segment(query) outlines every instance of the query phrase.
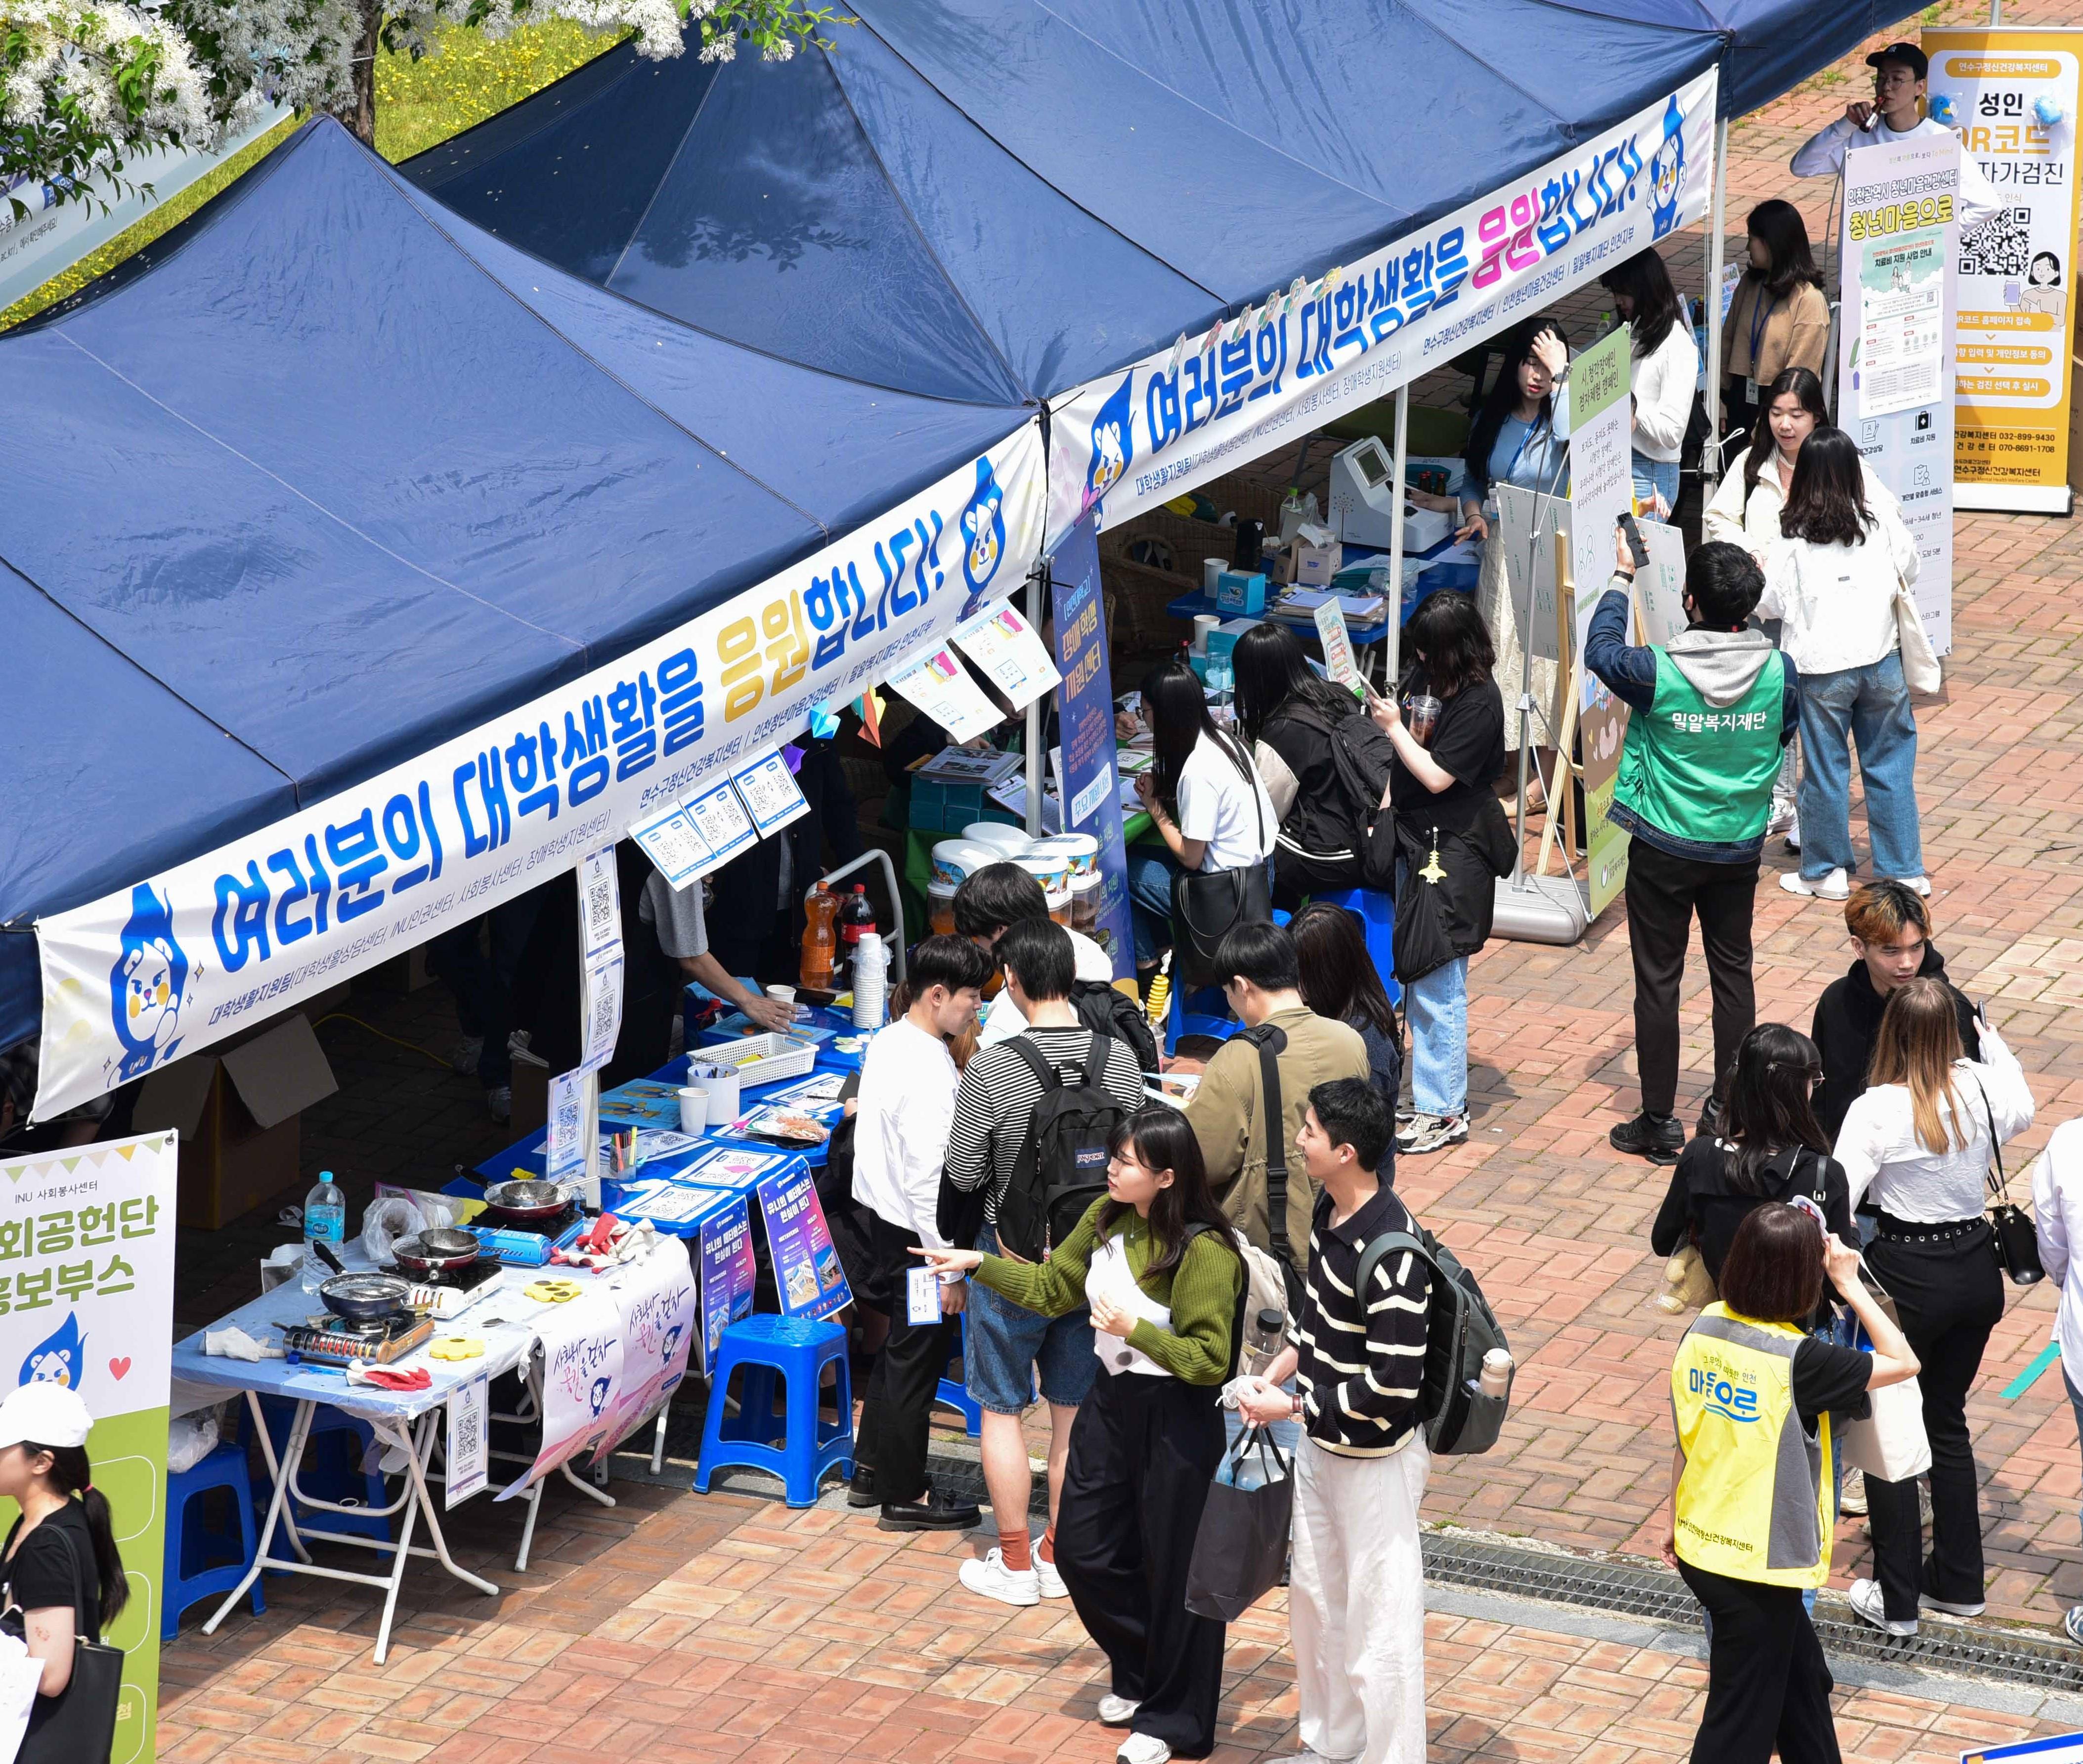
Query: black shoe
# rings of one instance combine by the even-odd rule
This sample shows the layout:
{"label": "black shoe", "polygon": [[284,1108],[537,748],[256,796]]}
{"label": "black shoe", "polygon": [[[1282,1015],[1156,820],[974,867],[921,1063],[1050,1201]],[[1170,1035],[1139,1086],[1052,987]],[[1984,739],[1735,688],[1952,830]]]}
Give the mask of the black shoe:
{"label": "black shoe", "polygon": [[946,1531],[967,1529],[979,1526],[982,1518],[980,1509],[974,1505],[949,1506],[938,1492],[929,1487],[922,1500],[910,1502],[884,1504],[878,1525],[880,1529],[894,1531]]}
{"label": "black shoe", "polygon": [[848,1487],[847,1504],[851,1508],[862,1509],[879,1506],[882,1504],[877,1489],[877,1474],[871,1466],[858,1466]]}
{"label": "black shoe", "polygon": [[1656,1116],[1646,1112],[1616,1127],[1609,1132],[1609,1144],[1618,1151],[1645,1157],[1653,1163],[1663,1165],[1675,1164],[1685,1141],[1682,1126],[1674,1115]]}
{"label": "black shoe", "polygon": [[1696,1126],[1696,1136],[1713,1140],[1721,1136],[1726,1125],[1726,1109],[1720,1101],[1710,1096],[1704,1105]]}

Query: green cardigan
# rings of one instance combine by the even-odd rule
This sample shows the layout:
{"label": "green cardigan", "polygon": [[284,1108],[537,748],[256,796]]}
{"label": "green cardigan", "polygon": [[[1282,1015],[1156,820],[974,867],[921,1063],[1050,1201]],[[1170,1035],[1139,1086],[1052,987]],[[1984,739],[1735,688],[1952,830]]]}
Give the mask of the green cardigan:
{"label": "green cardigan", "polygon": [[[1129,1264],[1145,1295],[1172,1310],[1169,1329],[1139,1319],[1126,1338],[1127,1343],[1187,1384],[1219,1386],[1228,1377],[1236,1304],[1244,1275],[1241,1258],[1212,1230],[1198,1233],[1170,1273],[1145,1277],[1154,1244],[1147,1222],[1131,1208],[1124,1210],[1111,1234],[1122,1238]],[[1064,1315],[1085,1304],[1085,1281],[1091,1258],[1097,1246],[1097,1217],[1109,1202],[1104,1197],[1088,1210],[1072,1233],[1039,1265],[987,1254],[974,1275],[980,1284],[1015,1304],[1050,1317]]]}

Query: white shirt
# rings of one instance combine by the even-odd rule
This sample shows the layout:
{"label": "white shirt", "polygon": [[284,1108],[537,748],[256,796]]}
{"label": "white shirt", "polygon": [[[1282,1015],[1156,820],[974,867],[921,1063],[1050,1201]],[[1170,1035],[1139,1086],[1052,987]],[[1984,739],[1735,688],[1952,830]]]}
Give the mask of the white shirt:
{"label": "white shirt", "polygon": [[[1956,137],[1955,133],[1927,116],[1906,130],[1896,132],[1877,112],[1869,129],[1859,130],[1843,116],[1811,137],[1794,154],[1789,167],[1796,176],[1810,177],[1841,173],[1849,148],[1925,137]],[[1963,149],[1961,155],[1958,209],[1958,222],[1963,231],[1978,225],[2002,205],[2001,198],[1975,160]]]}
{"label": "white shirt", "polygon": [[1665,463],[1679,461],[1697,387],[1699,357],[1688,315],[1682,315],[1674,321],[1663,341],[1650,355],[1633,355],[1631,391],[1635,402],[1630,445],[1647,459]]}
{"label": "white shirt", "polygon": [[944,1042],[903,1017],[891,1022],[873,1037],[864,1055],[858,1098],[853,1191],[856,1199],[891,1225],[915,1233],[924,1246],[944,1246],[936,1225],[942,1167],[960,1074]]}
{"label": "white shirt", "polygon": [[[1007,990],[1002,989],[984,1011],[979,1035],[979,1047],[989,1046],[1017,1035],[1027,1029],[1027,1022]],[[1092,940],[1075,931],[1068,931],[1074,953],[1074,979],[1081,981],[1096,981],[1111,984],[1114,978],[1112,962],[1105,950]]]}
{"label": "white shirt", "polygon": [[1870,504],[1874,521],[1862,544],[1821,545],[1782,537],[1772,540],[1764,563],[1765,586],[1756,611],[1761,618],[1782,620],[1781,645],[1804,676],[1839,671],[1878,662],[1899,646],[1894,599],[1896,586],[1915,582],[1919,563],[1916,545],[1893,506]]}
{"label": "white shirt", "polygon": [[1249,785],[1236,757],[1242,747],[1219,744],[1204,731],[1181,769],[1177,788],[1178,827],[1184,839],[1206,842],[1199,868],[1205,872],[1243,869],[1262,862],[1274,849],[1279,819],[1254,768],[1247,759],[1243,764],[1250,774]]}
{"label": "white shirt", "polygon": [[[1954,1087],[1967,1119],[1958,1128],[1942,1097],[1940,1102],[1941,1122],[1947,1127],[1948,1149],[1935,1153],[1916,1138],[1910,1091],[1900,1083],[1870,1087],[1851,1104],[1833,1153],[1847,1174],[1850,1205],[1856,1209],[1869,1190],[1882,1210],[1907,1222],[1937,1223],[1979,1217],[1988,1202],[1984,1174],[1992,1166],[1991,1119],[1998,1143],[2008,1141],[2030,1125],[2034,1103],[2018,1063],[1993,1027],[1981,1027],[1982,1061],[1958,1060],[1952,1069]],[[1963,1127],[1967,1144],[1958,1144]]]}
{"label": "white shirt", "polygon": [[[1703,515],[1703,540],[1742,544],[1764,566],[1768,561],[1771,548],[1781,539],[1780,517],[1786,499],[1775,461],[1760,471],[1757,484],[1745,500],[1743,484],[1748,454],[1747,447],[1739,449],[1727,459],[1723,476]],[[1899,506],[1893,494],[1862,462],[1862,478],[1867,506],[1878,514],[1884,509],[1900,522]]]}
{"label": "white shirt", "polygon": [[2060,1296],[2052,1334],[2071,1381],[2083,1389],[2083,1258],[2072,1253],[2083,1245],[2083,1120],[2071,1120],[2056,1127],[2032,1173],[2031,1193],[2040,1256],[2047,1276],[2059,1286]]}

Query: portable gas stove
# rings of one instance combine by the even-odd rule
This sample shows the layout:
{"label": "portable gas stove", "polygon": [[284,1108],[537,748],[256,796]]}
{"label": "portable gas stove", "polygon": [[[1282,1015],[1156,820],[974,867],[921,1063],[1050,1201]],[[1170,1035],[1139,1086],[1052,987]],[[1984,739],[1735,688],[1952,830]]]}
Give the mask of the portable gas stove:
{"label": "portable gas stove", "polygon": [[368,1322],[354,1323],[329,1314],[313,1316],[306,1323],[282,1325],[284,1352],[319,1364],[344,1365],[354,1362],[385,1365],[406,1356],[433,1337],[433,1319],[401,1309]]}
{"label": "portable gas stove", "polygon": [[536,1220],[473,1223],[466,1228],[473,1232],[486,1250],[502,1263],[524,1267],[545,1266],[553,1249],[568,1246],[585,1230],[586,1222],[576,1200],[554,1215]]}
{"label": "portable gas stove", "polygon": [[382,1270],[407,1281],[411,1287],[406,1302],[411,1310],[446,1320],[457,1316],[485,1297],[487,1287],[496,1280],[502,1264],[496,1254],[487,1253],[463,1267],[413,1273],[392,1265]]}

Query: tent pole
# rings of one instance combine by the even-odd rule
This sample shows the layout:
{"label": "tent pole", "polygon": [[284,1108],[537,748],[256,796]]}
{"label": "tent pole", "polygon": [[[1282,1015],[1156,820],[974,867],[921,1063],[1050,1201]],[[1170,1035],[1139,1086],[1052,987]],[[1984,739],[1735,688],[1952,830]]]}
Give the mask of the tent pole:
{"label": "tent pole", "polygon": [[1407,383],[1396,388],[1393,440],[1395,497],[1392,506],[1389,590],[1387,596],[1384,696],[1394,696],[1400,676],[1402,578],[1405,550],[1405,495],[1406,484],[1409,387]]}
{"label": "tent pole", "polygon": [[[1025,738],[1026,831],[1033,837],[1043,834],[1042,808],[1046,755],[1043,750],[1043,704],[1049,695],[1043,692],[1029,703],[1025,713]],[[1038,633],[1044,622],[1044,596],[1051,564],[1046,555],[1029,574],[1027,615],[1029,626]]]}
{"label": "tent pole", "polygon": [[1728,126],[1727,120],[1717,118],[1713,137],[1713,184],[1708,243],[1705,306],[1707,323],[1706,406],[1709,418],[1709,431],[1702,455],[1703,497],[1710,497],[1721,475],[1720,438],[1722,419],[1720,409],[1722,349],[1722,307],[1719,293],[1723,273]]}

